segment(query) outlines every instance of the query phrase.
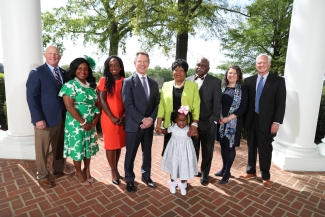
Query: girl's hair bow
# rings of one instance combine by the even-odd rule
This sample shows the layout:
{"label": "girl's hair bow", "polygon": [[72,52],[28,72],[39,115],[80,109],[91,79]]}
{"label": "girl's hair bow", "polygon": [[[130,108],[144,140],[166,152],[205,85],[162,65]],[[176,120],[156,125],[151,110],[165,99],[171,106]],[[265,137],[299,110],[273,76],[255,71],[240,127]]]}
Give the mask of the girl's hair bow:
{"label": "girl's hair bow", "polygon": [[189,110],[189,106],[188,105],[184,106],[182,105],[178,110],[179,113],[187,115]]}

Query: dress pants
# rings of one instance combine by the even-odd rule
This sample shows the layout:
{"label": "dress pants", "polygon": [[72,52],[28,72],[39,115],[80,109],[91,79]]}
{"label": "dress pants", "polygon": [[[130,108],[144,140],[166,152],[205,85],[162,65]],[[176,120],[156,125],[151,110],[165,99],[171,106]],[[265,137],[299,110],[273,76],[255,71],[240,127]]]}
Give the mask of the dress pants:
{"label": "dress pants", "polygon": [[251,130],[247,131],[246,130],[248,149],[248,163],[246,171],[249,174],[255,174],[256,172],[257,149],[258,149],[260,169],[262,178],[264,180],[270,180],[270,172],[269,172],[271,164],[272,154],[273,148],[272,144],[273,138],[272,134],[270,132],[266,133],[260,131],[259,122],[259,115],[256,113],[254,113],[253,122]]}
{"label": "dress pants", "polygon": [[197,159],[199,158],[200,146],[200,144],[202,149],[202,153],[201,172],[202,176],[208,176],[211,168],[211,166],[213,155],[214,150],[215,136],[216,124],[212,123],[209,128],[205,131],[201,131],[200,128],[198,129],[199,133],[199,138],[197,139],[193,137],[192,138],[192,139],[197,157]]}
{"label": "dress pants", "polygon": [[62,119],[61,119],[58,125],[41,130],[34,127],[35,135],[35,146],[36,160],[37,172],[36,177],[38,181],[42,181],[49,178],[49,172],[47,168],[47,160],[50,144],[52,148],[53,159],[52,166],[54,171],[59,172],[63,172],[65,164],[65,158],[63,158],[64,136],[64,125]]}
{"label": "dress pants", "polygon": [[234,160],[236,156],[236,147],[234,146],[230,147],[230,142],[228,138],[224,137],[222,138],[220,138],[221,154],[223,163],[223,166],[221,170],[224,175],[223,176],[224,179],[229,179],[230,175],[231,175],[230,171],[233,164]]}
{"label": "dress pants", "polygon": [[142,177],[147,178],[149,178],[151,174],[151,155],[153,136],[153,125],[152,127],[145,129],[138,128],[138,132],[126,132],[126,145],[125,162],[124,166],[125,174],[125,178],[127,182],[131,182],[134,181],[135,177],[134,168],[134,162],[137,152],[138,148],[141,142],[142,156],[142,165],[141,167]]}

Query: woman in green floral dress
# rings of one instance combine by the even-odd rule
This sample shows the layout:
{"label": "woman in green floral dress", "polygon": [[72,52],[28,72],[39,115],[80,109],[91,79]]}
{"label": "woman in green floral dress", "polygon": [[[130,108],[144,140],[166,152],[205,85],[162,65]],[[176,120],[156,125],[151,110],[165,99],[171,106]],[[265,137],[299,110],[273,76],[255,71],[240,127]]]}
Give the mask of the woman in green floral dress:
{"label": "woman in green floral dress", "polygon": [[[96,83],[89,64],[84,58],[77,58],[71,62],[68,74],[68,81],[62,87],[58,95],[62,97],[67,110],[65,124],[64,147],[64,153],[65,157],[72,157],[76,170],[76,178],[81,185],[89,185],[94,181],[90,174],[90,164],[91,156],[95,156],[99,149],[95,132],[95,127],[99,117],[99,111],[95,105],[97,99],[97,95],[95,91]],[[84,169],[81,170],[82,161],[84,161]]]}

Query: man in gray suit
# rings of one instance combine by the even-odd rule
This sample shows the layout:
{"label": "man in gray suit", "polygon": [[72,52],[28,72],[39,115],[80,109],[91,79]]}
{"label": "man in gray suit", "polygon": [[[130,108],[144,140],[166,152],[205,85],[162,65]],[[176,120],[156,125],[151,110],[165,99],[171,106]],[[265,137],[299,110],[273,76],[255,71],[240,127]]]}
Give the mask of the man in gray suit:
{"label": "man in gray suit", "polygon": [[124,105],[126,113],[124,130],[126,131],[126,148],[124,169],[125,169],[126,188],[128,192],[135,192],[136,190],[134,184],[135,174],[133,170],[134,168],[134,162],[137,151],[141,142],[142,154],[142,164],[141,168],[142,174],[142,181],[145,182],[148,187],[156,187],[155,183],[151,179],[151,149],[152,147],[154,122],[157,116],[159,100],[160,96],[157,82],[147,76],[147,71],[150,62],[148,53],[140,51],[142,52],[137,52],[134,63],[137,71],[130,77],[125,79],[123,84],[122,95]]}
{"label": "man in gray suit", "polygon": [[221,91],[221,82],[219,79],[212,76],[208,74],[209,68],[209,60],[203,57],[197,61],[196,68],[196,75],[191,76],[187,78],[187,80],[196,82],[199,87],[199,92],[201,101],[200,106],[200,115],[198,125],[199,136],[197,139],[192,137],[198,160],[199,155],[200,145],[201,143],[202,151],[201,174],[200,182],[203,186],[209,183],[209,174],[211,166],[214,148],[216,124],[220,117],[220,103],[222,94]]}

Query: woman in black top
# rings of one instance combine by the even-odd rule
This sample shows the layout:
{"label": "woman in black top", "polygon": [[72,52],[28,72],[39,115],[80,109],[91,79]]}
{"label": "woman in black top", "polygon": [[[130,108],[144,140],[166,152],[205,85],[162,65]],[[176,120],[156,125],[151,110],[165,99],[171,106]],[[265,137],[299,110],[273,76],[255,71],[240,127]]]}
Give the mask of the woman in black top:
{"label": "woman in black top", "polygon": [[228,183],[229,178],[231,175],[230,170],[235,158],[236,154],[235,147],[240,145],[241,133],[243,117],[247,107],[248,97],[247,87],[243,86],[241,69],[237,66],[230,66],[226,72],[222,84],[222,96],[220,117],[219,124],[218,140],[221,146],[221,153],[223,162],[223,166],[221,170],[214,175],[224,177],[220,180],[220,184],[224,184]]}

